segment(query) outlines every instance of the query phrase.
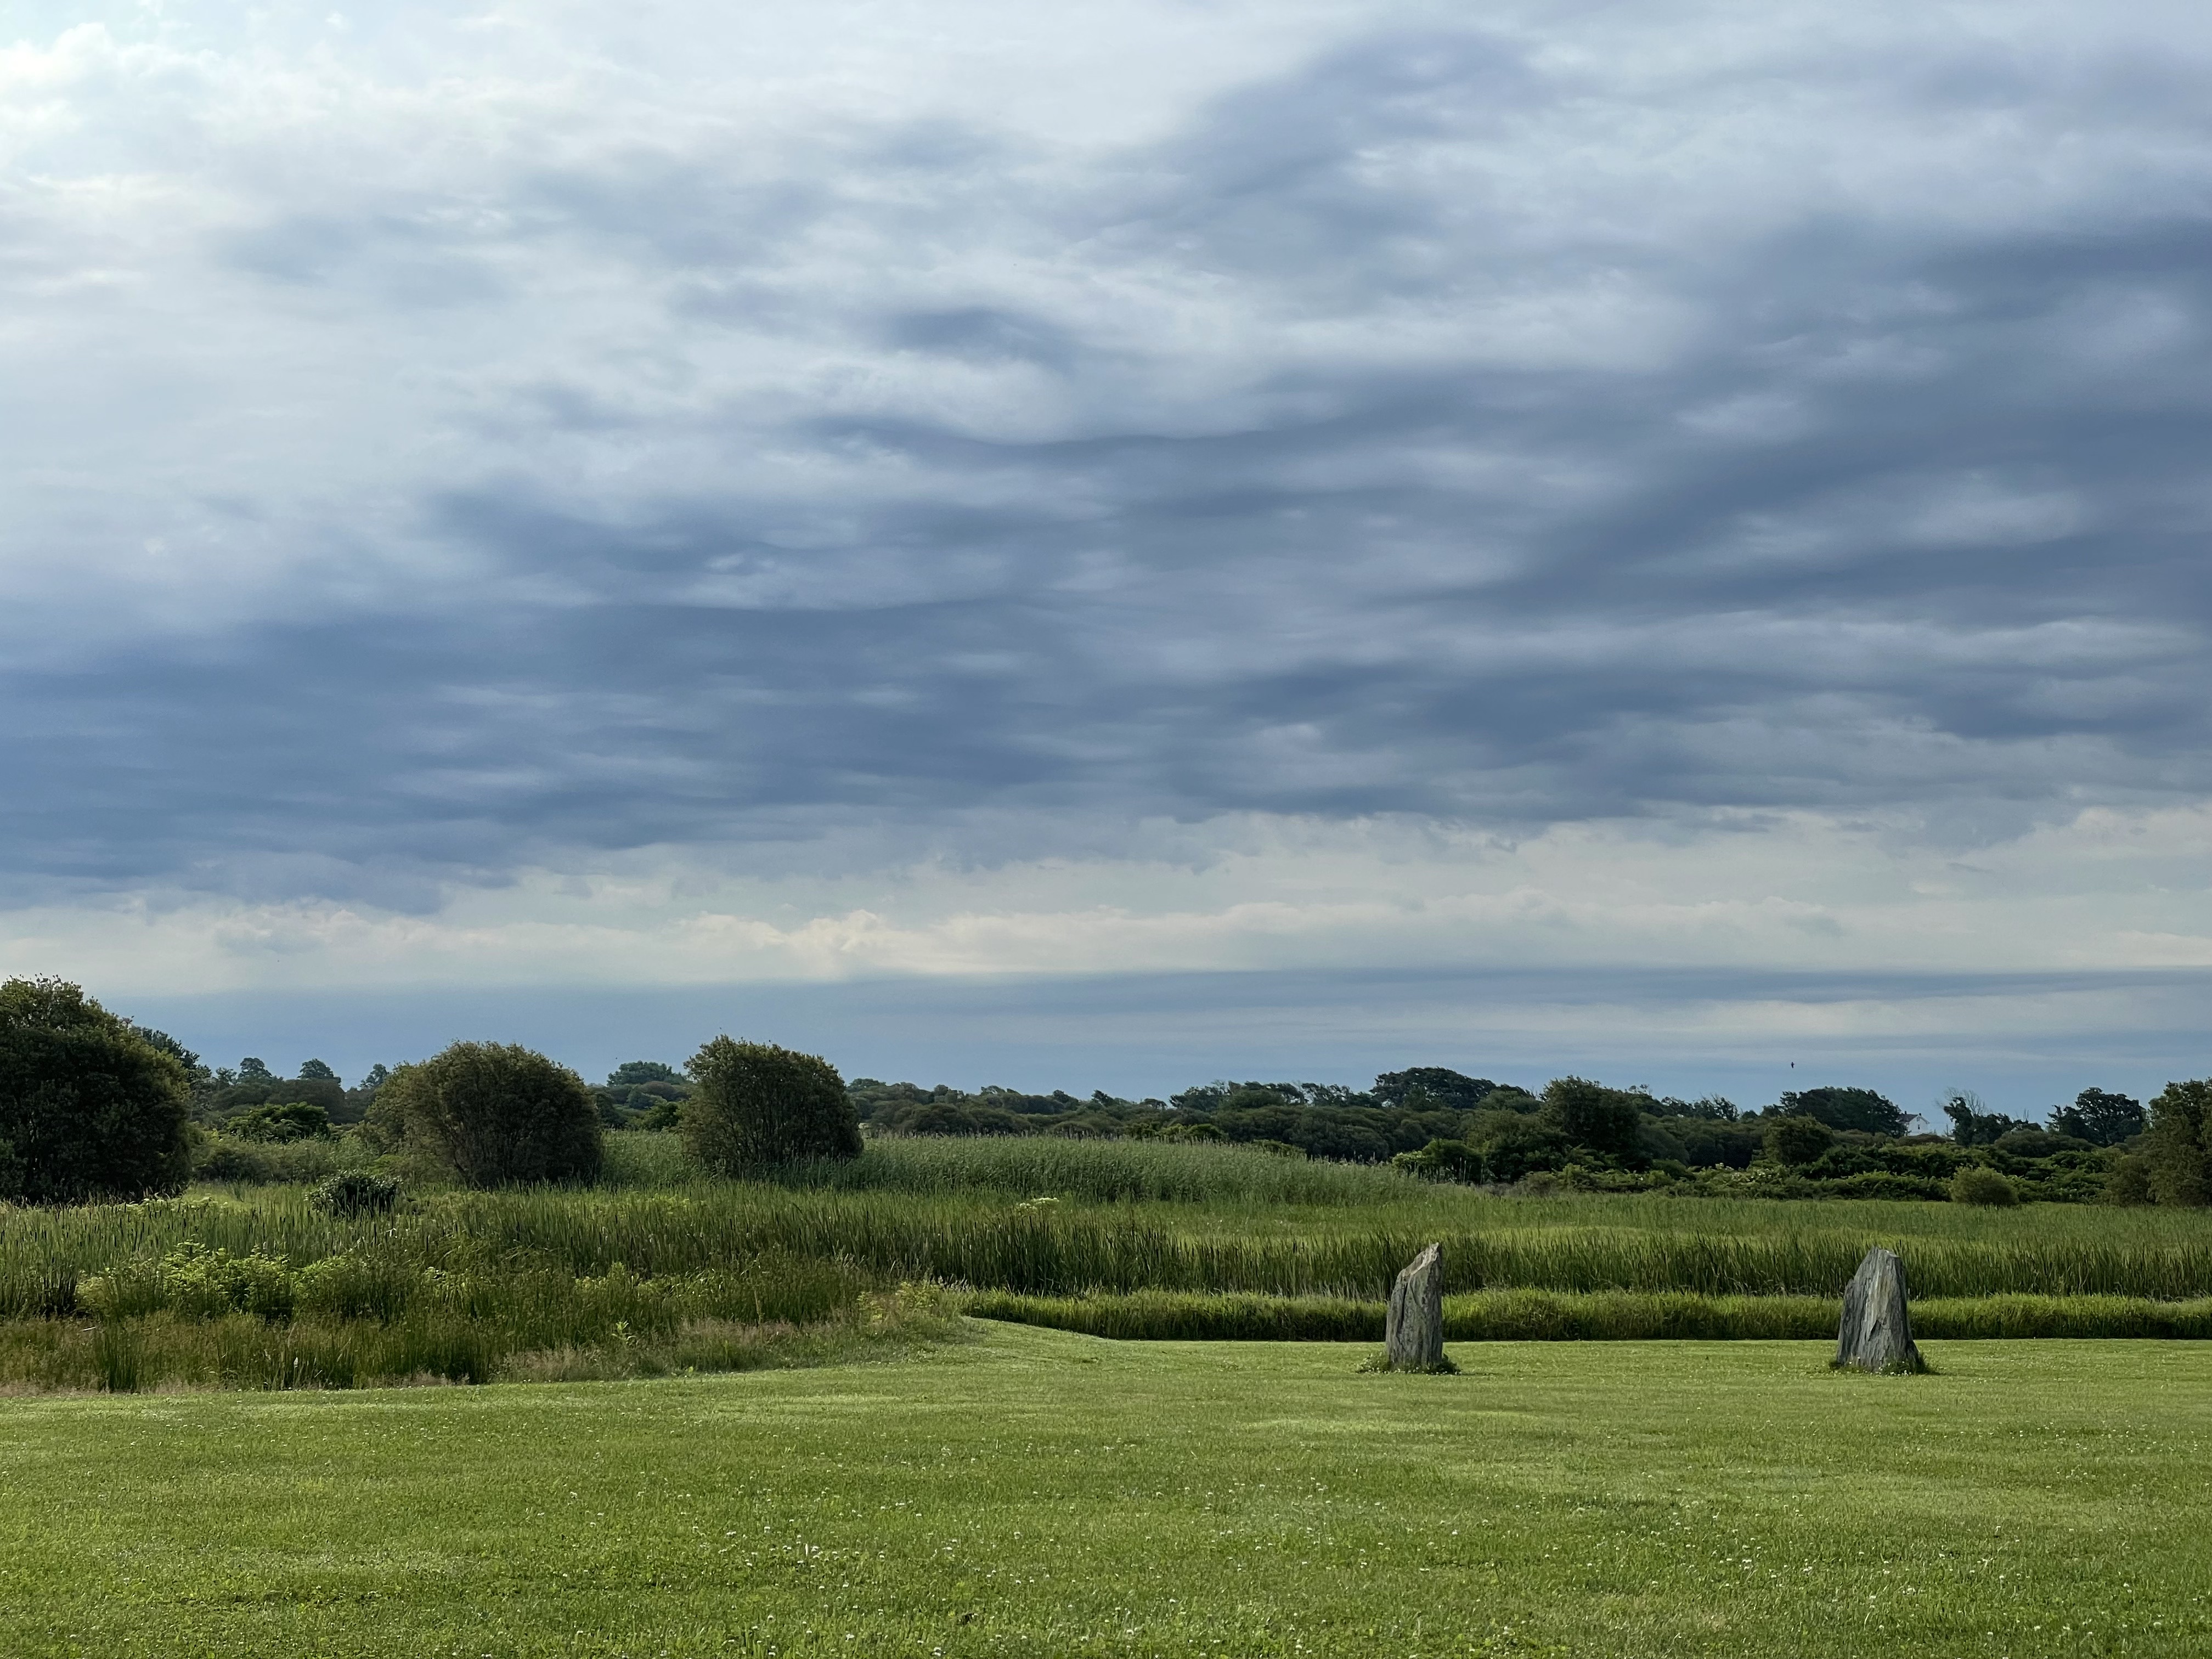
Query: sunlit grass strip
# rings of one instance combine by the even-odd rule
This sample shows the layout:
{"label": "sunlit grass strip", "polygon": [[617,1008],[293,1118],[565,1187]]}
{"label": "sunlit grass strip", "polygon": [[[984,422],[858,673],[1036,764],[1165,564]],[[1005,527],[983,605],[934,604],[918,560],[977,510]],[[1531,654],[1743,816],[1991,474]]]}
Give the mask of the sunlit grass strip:
{"label": "sunlit grass strip", "polygon": [[[1830,1340],[1836,1334],[1841,1300],[1808,1297],[1706,1297],[1686,1293],[1575,1292],[1508,1290],[1447,1297],[1444,1311],[1446,1340]],[[971,1316],[1074,1331],[1116,1340],[1380,1341],[1384,1331],[1384,1304],[1344,1298],[1150,1292],[1057,1298],[979,1291],[962,1297],[960,1306]],[[1929,1339],[2081,1338],[2212,1339],[2212,1297],[2175,1303],[2115,1297],[2011,1297],[1929,1298],[1914,1304],[1915,1334]]]}

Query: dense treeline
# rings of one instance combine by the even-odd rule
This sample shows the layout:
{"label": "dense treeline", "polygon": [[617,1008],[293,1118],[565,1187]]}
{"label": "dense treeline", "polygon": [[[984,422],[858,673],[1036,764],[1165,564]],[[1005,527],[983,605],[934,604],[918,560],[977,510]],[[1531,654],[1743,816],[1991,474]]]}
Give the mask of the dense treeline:
{"label": "dense treeline", "polygon": [[[976,1092],[857,1079],[849,1090],[860,1120],[879,1133],[934,1135],[1035,1135],[1222,1140],[1343,1162],[1383,1163],[1438,1178],[1494,1185],[1553,1182],[1601,1191],[1698,1182],[1718,1190],[1802,1196],[2082,1201],[2103,1196],[2117,1178],[2120,1192],[2153,1197],[2147,1181],[2123,1170],[2146,1124],[2139,1103],[2099,1089],[2086,1090],[2045,1128],[1985,1111],[1971,1095],[1947,1102],[1951,1134],[1911,1133],[1915,1119],[1876,1091],[1831,1085],[1790,1092],[1762,1110],[1746,1111],[1717,1096],[1690,1101],[1568,1077],[1553,1080],[1540,1091],[1439,1067],[1382,1073],[1367,1091],[1310,1082],[1215,1082],[1161,1100],[1026,1094],[990,1087]],[[2167,1203],[2198,1188],[2176,1178]],[[1964,1188],[1960,1181],[1978,1170],[1996,1179]]]}
{"label": "dense treeline", "polygon": [[684,1066],[635,1060],[593,1086],[546,1057],[509,1045],[460,1043],[427,1062],[373,1069],[352,1087],[314,1058],[285,1079],[257,1057],[213,1068],[167,1034],[121,1019],[62,981],[10,980],[0,999],[0,1194],[39,1201],[172,1193],[186,1179],[309,1182],[378,1162],[399,1173],[477,1185],[592,1178],[605,1131],[678,1129],[700,1170],[723,1174],[806,1158],[852,1158],[862,1134],[1220,1141],[1292,1157],[1383,1166],[1434,1179],[1495,1187],[2014,1202],[2099,1199],[2197,1207],[2212,1203],[2212,1082],[2174,1083],[2149,1104],[2093,1087],[2039,1126],[1990,1111],[1966,1093],[1942,1103],[1948,1133],[1914,1133],[1917,1120],[1876,1091],[1837,1085],[1796,1091],[1755,1111],[1715,1096],[1690,1101],[1568,1075],[1539,1090],[1435,1066],[1383,1073],[1365,1090],[1308,1081],[1212,1081],[1162,1099],[921,1086],[862,1077],[846,1085],[827,1062],[765,1045],[711,1042]]}

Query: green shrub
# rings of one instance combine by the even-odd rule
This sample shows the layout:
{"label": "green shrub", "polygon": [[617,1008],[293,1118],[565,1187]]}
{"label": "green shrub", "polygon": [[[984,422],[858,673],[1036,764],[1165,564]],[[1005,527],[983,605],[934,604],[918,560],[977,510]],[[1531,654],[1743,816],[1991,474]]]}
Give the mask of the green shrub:
{"label": "green shrub", "polygon": [[2154,1201],[2149,1178],[2151,1160],[2143,1154],[2130,1154],[2122,1157],[2114,1164],[2106,1180],[2102,1194],[2106,1201],[2118,1205],[2134,1206],[2149,1205]]}
{"label": "green shrub", "polygon": [[1952,1202],[1980,1206],[2010,1206],[2019,1202],[2019,1194],[2012,1180],[1994,1170],[1974,1164],[1960,1170],[1951,1182],[1949,1191]]}
{"label": "green shrub", "polygon": [[380,1091],[371,1115],[387,1128],[396,1127],[404,1149],[428,1156],[476,1187],[593,1179],[603,1162],[602,1132],[595,1098],[577,1073],[540,1054],[517,1045],[456,1042],[429,1060],[398,1068]]}
{"label": "green shrub", "polygon": [[[1809,1114],[1800,1113],[1783,1116],[1769,1125],[1765,1134],[1765,1146],[1778,1162],[1786,1166],[1807,1165],[1822,1158],[1834,1146],[1835,1133],[1830,1126]],[[1838,1179],[1861,1170],[1837,1170]]]}
{"label": "green shrub", "polygon": [[1391,1161],[1394,1166],[1410,1174],[1472,1184],[1480,1183],[1486,1177],[1486,1167],[1483,1152],[1462,1141],[1434,1138],[1421,1151],[1397,1153]]}
{"label": "green shrub", "polygon": [[151,1044],[76,986],[59,980],[13,978],[0,985],[0,1199],[37,1204],[82,1202],[100,1198],[135,1199],[179,1190],[190,1174],[188,1080],[179,1060]]}
{"label": "green shrub", "polygon": [[329,1135],[331,1122],[327,1109],[319,1103],[301,1101],[264,1103],[234,1115],[222,1124],[222,1133],[244,1140],[280,1144]]}
{"label": "green shrub", "polygon": [[390,1212],[396,1207],[402,1188],[398,1179],[364,1170],[347,1170],[331,1176],[317,1185],[310,1194],[311,1202],[325,1214],[341,1218]]}
{"label": "green shrub", "polygon": [[689,1063],[697,1091],[684,1109],[679,1127],[687,1151],[701,1165],[720,1175],[801,1161],[856,1159],[864,1150],[854,1109],[837,1071],[824,1060],[773,1045],[736,1042],[724,1035],[705,1044]]}
{"label": "green shrub", "polygon": [[105,1319],[114,1320],[161,1311],[199,1320],[241,1312],[270,1320],[289,1319],[297,1297],[298,1279],[284,1261],[254,1251],[241,1255],[187,1239],[155,1261],[134,1263],[81,1282],[77,1293],[82,1305]]}

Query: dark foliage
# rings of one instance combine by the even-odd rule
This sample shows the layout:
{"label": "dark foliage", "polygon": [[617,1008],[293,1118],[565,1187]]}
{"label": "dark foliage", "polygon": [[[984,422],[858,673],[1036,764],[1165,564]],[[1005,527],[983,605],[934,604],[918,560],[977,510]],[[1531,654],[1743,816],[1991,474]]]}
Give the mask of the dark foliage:
{"label": "dark foliage", "polygon": [[1856,1131],[1889,1136],[1902,1136],[1911,1126],[1911,1119],[1899,1106],[1875,1091],[1856,1088],[1826,1086],[1783,1094],[1775,1109],[1776,1115],[1808,1115],[1834,1129]]}
{"label": "dark foliage", "polygon": [[1647,1098],[1643,1109],[1648,1115],[1673,1119],[1692,1119],[1717,1123],[1734,1124],[1742,1115],[1735,1103],[1721,1097],[1706,1097],[1695,1101],[1685,1101],[1669,1097]]}
{"label": "dark foliage", "polygon": [[379,1092],[391,1076],[390,1069],[381,1062],[371,1066],[357,1085],[343,1092],[341,1106],[330,1113],[335,1124],[356,1124],[364,1121]]}
{"label": "dark foliage", "polygon": [[343,1121],[347,1105],[347,1093],[336,1078],[302,1077],[295,1079],[261,1077],[250,1081],[241,1080],[203,1098],[204,1113],[218,1120],[228,1119],[252,1108],[311,1105],[319,1109],[328,1121]]}
{"label": "dark foliage", "polygon": [[396,1178],[364,1170],[348,1170],[331,1176],[314,1187],[309,1200],[325,1213],[341,1218],[391,1212],[396,1206],[403,1188]]}
{"label": "dark foliage", "polygon": [[704,1167],[720,1175],[793,1162],[857,1158],[862,1148],[857,1117],[837,1071],[823,1059],[769,1044],[737,1042],[725,1036],[704,1044],[688,1065],[696,1091],[686,1104],[679,1126],[688,1152]]}
{"label": "dark foliage", "polygon": [[535,1182],[589,1180],[599,1173],[602,1155],[599,1114],[591,1092],[574,1072],[541,1054],[517,1045],[457,1042],[428,1061],[398,1067],[380,1091],[371,1115],[388,1139],[394,1129],[404,1148],[441,1161],[471,1186],[484,1187]]}
{"label": "dark foliage", "polygon": [[15,978],[0,984],[0,1198],[30,1203],[78,1202],[98,1199],[134,1199],[179,1191],[188,1176],[188,1072],[174,1054],[155,1045],[73,984],[56,979]]}
{"label": "dark foliage", "polygon": [[2081,1090],[2072,1106],[2054,1109],[2049,1115],[2048,1127],[2055,1132],[2100,1146],[2117,1146],[2147,1130],[2148,1121],[2142,1103],[2131,1097],[2096,1088]]}
{"label": "dark foliage", "polygon": [[329,1114],[323,1106],[308,1101],[289,1101],[251,1107],[231,1116],[222,1126],[225,1133],[246,1140],[268,1143],[284,1143],[329,1134],[331,1126]]}
{"label": "dark foliage", "polygon": [[[2008,1176],[2025,1200],[2081,1202],[2104,1197],[2116,1163],[2111,1152],[2086,1140],[1980,1111],[1978,1102],[1961,1097],[1994,1137],[1970,1151],[1953,1138],[1894,1133],[1906,1116],[1877,1091],[1837,1087],[1796,1091],[1765,1111],[1746,1114],[1720,1097],[1687,1101],[1567,1078],[1552,1085],[1542,1099],[1510,1087],[1491,1089],[1472,1109],[1415,1109],[1384,1103],[1385,1092],[1419,1103],[1435,1085],[1434,1072],[1383,1073],[1371,1094],[1310,1083],[1217,1081],[1182,1091],[1168,1103],[987,1088],[976,1092],[860,1078],[848,1091],[859,1116],[878,1132],[935,1135],[1048,1134],[1279,1143],[1317,1158],[1395,1164],[1434,1178],[1506,1185],[1553,1175],[1577,1189],[1633,1191],[1712,1170],[1747,1169],[1768,1152],[1766,1169],[1787,1170],[1787,1181],[1760,1186],[1786,1196],[1943,1199],[1958,1169],[1980,1163]],[[1769,1132],[1783,1119],[1797,1120],[1779,1132],[1784,1146],[1770,1148]],[[1785,1110],[1790,1103],[1817,1105],[1826,1113]],[[1840,1117],[1870,1127],[1839,1127],[1826,1119]]]}
{"label": "dark foliage", "polygon": [[1583,1079],[1570,1077],[1553,1080],[1543,1093],[1544,1117],[1571,1142],[1610,1157],[1633,1158],[1638,1152],[1643,1107],[1649,1097],[1634,1092],[1611,1089]]}
{"label": "dark foliage", "polygon": [[1949,1191],[1953,1202],[1984,1206],[2010,1206],[2019,1202],[2019,1194],[2012,1182],[2001,1173],[1986,1166],[1974,1165],[1960,1169],[1952,1180]]}
{"label": "dark foliage", "polygon": [[165,1032],[134,1023],[130,1028],[132,1033],[150,1046],[176,1060],[188,1078],[196,1078],[207,1073],[199,1055]]}
{"label": "dark foliage", "polygon": [[1993,1145],[2013,1130],[2036,1127],[2002,1114],[1984,1111],[1978,1097],[1968,1092],[1953,1094],[1942,1108],[1952,1124],[1952,1137],[1958,1145],[1970,1146]]}
{"label": "dark foliage", "polygon": [[2150,1103],[2149,1124],[2142,1146],[2145,1182],[2151,1199],[2160,1205],[2201,1206],[2212,1202],[2212,1079],[2171,1083]]}
{"label": "dark foliage", "polygon": [[[1765,1149],[1784,1166],[1807,1165],[1820,1159],[1835,1146],[1835,1131],[1823,1120],[1806,1113],[1794,1113],[1772,1119],[1765,1131]],[[1837,1173],[1859,1173],[1859,1170],[1838,1170]]]}
{"label": "dark foliage", "polygon": [[1486,1079],[1472,1078],[1445,1067],[1414,1067],[1377,1075],[1370,1092],[1376,1103],[1384,1106],[1469,1111],[1478,1108],[1487,1097],[1500,1091],[1500,1085]]}
{"label": "dark foliage", "polygon": [[605,1084],[593,1087],[602,1122],[610,1128],[657,1130],[678,1127],[682,1104],[695,1091],[677,1068],[661,1061],[637,1060],[624,1063],[610,1074]]}

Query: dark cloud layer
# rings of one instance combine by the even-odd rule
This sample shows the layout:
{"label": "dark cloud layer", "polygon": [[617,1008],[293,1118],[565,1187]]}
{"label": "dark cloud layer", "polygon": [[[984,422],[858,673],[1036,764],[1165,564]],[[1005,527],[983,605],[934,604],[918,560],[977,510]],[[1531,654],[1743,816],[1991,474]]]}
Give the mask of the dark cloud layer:
{"label": "dark cloud layer", "polygon": [[[423,904],[437,877],[488,880],[565,850],[797,840],[844,824],[937,825],[982,807],[1040,823],[1244,811],[1429,814],[1506,826],[1725,806],[1917,810],[1984,834],[2088,804],[2184,801],[2212,793],[2204,457],[2212,451],[2212,160],[2200,62],[1939,38],[1796,64],[1809,107],[1756,128],[1723,118],[1773,64],[1650,86],[1633,61],[1559,63],[1523,40],[1402,29],[1352,40],[1193,109],[1170,137],[1066,151],[950,118],[842,121],[742,161],[712,137],[486,165],[466,191],[389,182],[245,210],[178,268],[181,278],[365,327],[396,382],[458,376],[434,455],[410,457],[377,415],[300,397],[328,444],[393,453],[365,495],[270,531],[307,561],[235,619],[70,633],[112,599],[97,576],[23,602],[41,637],[0,663],[0,860],[18,895],[159,884]],[[209,491],[178,416],[183,485],[125,450],[82,459],[82,523],[104,492]],[[574,339],[531,377],[436,360],[473,326]],[[562,271],[630,317],[622,356],[561,291]],[[369,578],[385,537],[466,578]],[[743,363],[693,388],[702,362],[770,353],[757,397]]]}

